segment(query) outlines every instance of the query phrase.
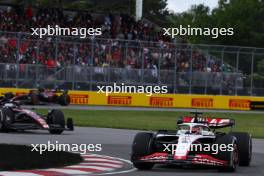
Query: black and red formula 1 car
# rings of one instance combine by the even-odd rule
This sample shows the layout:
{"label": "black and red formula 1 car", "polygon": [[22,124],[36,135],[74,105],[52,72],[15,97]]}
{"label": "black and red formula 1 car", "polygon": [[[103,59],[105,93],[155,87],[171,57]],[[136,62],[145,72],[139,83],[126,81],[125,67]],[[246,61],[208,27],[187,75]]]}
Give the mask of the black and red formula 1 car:
{"label": "black and red formula 1 car", "polygon": [[232,172],[235,171],[238,165],[245,166],[249,166],[251,161],[252,151],[252,140],[250,134],[243,132],[234,132],[230,131],[230,133],[216,132],[216,129],[230,126],[232,128],[236,122],[232,119],[214,118],[205,117],[200,113],[191,113],[195,115],[181,117],[178,121],[178,130],[174,131],[161,130],[156,133],[146,132],[141,132],[136,135],[133,142],[131,160],[135,167],[142,170],[152,169],[155,164],[161,164],[190,165],[210,166],[218,169],[221,171],[228,171]]}
{"label": "black and red formula 1 car", "polygon": [[11,93],[6,93],[5,96],[9,97],[10,100],[15,101],[23,101],[24,104],[33,105],[42,105],[48,103],[52,103],[59,104],[63,106],[66,106],[70,104],[70,96],[69,96],[67,91],[55,89],[50,90],[48,89],[39,88],[39,89],[30,90],[28,94],[24,94],[18,95],[16,96]]}
{"label": "black and red formula 1 car", "polygon": [[65,130],[74,131],[73,120],[69,117],[65,123],[65,118],[63,113],[62,111],[53,109],[54,110],[49,111],[47,115],[43,116],[31,110],[22,108],[20,105],[21,102],[8,101],[4,99],[3,98],[0,102],[0,130],[1,132],[5,132],[21,130],[46,130],[50,132],[52,134],[60,134]]}

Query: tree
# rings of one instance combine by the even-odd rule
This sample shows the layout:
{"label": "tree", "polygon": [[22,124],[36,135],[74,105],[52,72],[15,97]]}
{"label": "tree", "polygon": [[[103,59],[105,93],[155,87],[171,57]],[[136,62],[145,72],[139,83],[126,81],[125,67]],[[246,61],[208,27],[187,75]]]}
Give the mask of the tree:
{"label": "tree", "polygon": [[218,44],[231,45],[264,47],[264,20],[264,0],[219,0],[218,7],[210,11],[208,7],[201,5],[194,6],[188,11],[181,14],[174,14],[172,18],[170,18],[172,24],[182,24],[184,25],[189,24],[193,27],[207,27],[211,28],[214,27],[223,28],[221,27],[230,28],[234,28],[234,32],[235,32],[233,36],[226,36],[220,37],[216,40],[206,36],[202,37],[195,37],[189,36],[189,40],[193,43],[207,43]]}
{"label": "tree", "polygon": [[259,74],[263,76],[264,76],[264,59],[263,59],[259,61],[257,65],[257,69]]}
{"label": "tree", "polygon": [[167,16],[170,14],[167,7],[167,0],[143,0],[143,16],[148,19],[160,25],[160,26],[165,25],[166,25],[167,20]]}
{"label": "tree", "polygon": [[[169,18],[169,20],[171,24],[171,26],[175,27],[179,27],[181,25],[185,27],[187,27],[189,24],[191,27],[198,28],[213,27],[212,25],[211,27],[212,21],[210,14],[210,8],[201,4],[199,5],[195,5],[190,8],[187,12],[185,12],[178,14],[171,15]],[[199,43],[206,38],[206,41],[210,40],[210,36],[207,37],[203,36],[187,36],[189,41],[190,41],[193,43]]]}
{"label": "tree", "polygon": [[233,37],[222,37],[218,43],[221,44],[235,45],[252,46],[264,47],[264,33],[263,35],[264,27],[264,20],[263,22],[264,14],[264,0],[230,0],[229,3],[226,3],[225,0],[219,0],[219,7],[213,10],[212,15],[216,26],[230,27],[234,28],[235,33]]}

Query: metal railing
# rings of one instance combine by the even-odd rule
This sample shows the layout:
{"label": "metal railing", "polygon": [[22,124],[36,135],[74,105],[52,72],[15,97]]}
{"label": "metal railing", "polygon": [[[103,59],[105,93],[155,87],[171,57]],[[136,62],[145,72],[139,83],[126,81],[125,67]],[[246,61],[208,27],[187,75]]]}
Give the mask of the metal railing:
{"label": "metal railing", "polygon": [[264,96],[264,71],[260,70],[258,66],[264,57],[264,49],[258,48],[228,46],[210,45],[197,45],[174,43],[120,40],[93,38],[82,39],[74,37],[48,37],[41,39],[26,33],[0,32],[0,87],[14,87],[29,88],[41,86],[53,88],[56,86],[67,89],[86,90],[96,90],[96,85],[109,85],[115,82],[136,85],[167,85],[170,93],[185,93],[227,95],[241,95]]}
{"label": "metal railing", "polygon": [[[234,95],[236,91],[246,95],[249,90],[245,87],[242,78],[244,74],[230,73],[215,73],[199,72],[195,71],[191,74],[190,72],[175,72],[172,70],[162,70],[158,71],[154,69],[132,69],[122,68],[100,67],[94,67],[74,65],[61,68],[51,68],[41,65],[28,65],[6,64],[0,64],[0,87],[17,87],[21,88],[44,87],[51,88],[58,87],[62,89],[85,90],[97,90],[97,85],[110,85],[114,83],[120,84],[123,83],[127,85],[156,85],[167,86],[170,93],[185,93],[208,94],[223,94]],[[190,83],[191,85],[191,91],[190,88]]]}

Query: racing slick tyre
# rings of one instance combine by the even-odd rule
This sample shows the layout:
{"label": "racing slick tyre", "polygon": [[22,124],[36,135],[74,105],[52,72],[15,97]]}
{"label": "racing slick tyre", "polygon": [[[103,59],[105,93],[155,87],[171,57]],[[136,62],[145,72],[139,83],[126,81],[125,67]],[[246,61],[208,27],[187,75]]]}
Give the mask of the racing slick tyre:
{"label": "racing slick tyre", "polygon": [[2,108],[4,109],[0,109],[0,131],[3,132],[8,132],[8,128],[11,124],[14,119],[14,115],[12,111],[6,108]]}
{"label": "racing slick tyre", "polygon": [[237,139],[238,148],[239,164],[241,166],[249,166],[251,161],[252,155],[252,140],[251,135],[245,132],[232,132],[228,134],[236,137]]}
{"label": "racing slick tyre", "polygon": [[[218,167],[218,170],[224,172],[234,172],[236,169],[239,163],[238,149],[237,142],[236,138],[234,136],[227,134],[223,136],[220,136],[216,139],[215,144],[217,144],[219,146],[225,145],[227,149],[224,151],[219,151],[216,155],[217,158],[224,161],[227,161],[227,165]],[[229,146],[231,145],[233,146],[233,150],[228,150],[228,146]]]}
{"label": "racing slick tyre", "polygon": [[15,97],[15,96],[12,92],[8,92],[4,94],[4,97],[8,100],[9,100]]}
{"label": "racing slick tyre", "polygon": [[59,110],[53,110],[49,113],[48,118],[47,120],[48,124],[57,125],[61,127],[63,129],[53,129],[49,130],[50,134],[60,134],[65,130],[63,130],[65,127],[65,120],[63,112]]}
{"label": "racing slick tyre", "polygon": [[70,96],[68,94],[64,94],[60,96],[59,99],[59,104],[63,106],[68,106],[70,103]]}
{"label": "racing slick tyre", "polygon": [[37,94],[33,93],[32,93],[29,95],[30,99],[30,103],[33,105],[38,105],[39,103],[39,98]]}
{"label": "racing slick tyre", "polygon": [[141,132],[136,135],[134,139],[132,149],[131,160],[133,164],[137,169],[142,170],[149,170],[153,168],[154,164],[155,163],[139,162],[137,161],[139,157],[145,156],[151,154],[152,149],[153,135],[152,133]]}

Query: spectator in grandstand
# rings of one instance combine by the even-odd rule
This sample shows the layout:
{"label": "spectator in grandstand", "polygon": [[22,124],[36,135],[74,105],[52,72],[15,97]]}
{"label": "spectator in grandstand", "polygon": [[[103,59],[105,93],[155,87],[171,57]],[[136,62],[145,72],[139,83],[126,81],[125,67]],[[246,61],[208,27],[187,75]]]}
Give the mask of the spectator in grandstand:
{"label": "spectator in grandstand", "polygon": [[[154,25],[143,21],[136,21],[132,16],[125,14],[116,15],[112,14],[100,15],[93,15],[87,12],[80,11],[72,13],[56,8],[42,8],[34,9],[30,6],[24,9],[20,8],[12,8],[10,7],[5,10],[0,12],[0,31],[25,32],[31,32],[30,27],[45,27],[48,25],[58,25],[61,27],[102,27],[103,36],[99,36],[107,39],[98,39],[91,40],[87,38],[80,43],[73,44],[80,41],[76,38],[72,39],[61,37],[53,38],[49,37],[42,40],[36,41],[34,37],[21,34],[19,38],[16,34],[0,33],[0,51],[1,55],[0,62],[31,64],[43,64],[49,67],[58,67],[73,64],[101,66],[154,69],[153,67],[164,69],[174,69],[174,60],[173,56],[176,49],[166,43],[171,41],[170,37],[163,36],[161,32],[154,27]],[[187,72],[191,68],[195,71],[206,71],[210,72],[229,71],[228,67],[223,64],[220,68],[220,64],[213,58],[209,57],[208,59],[201,53],[195,50],[192,54],[192,66],[191,61],[190,52],[186,49],[182,48],[176,55],[177,69],[178,72]],[[111,39],[130,40],[125,42]],[[158,49],[150,49],[150,47],[156,48]],[[142,42],[144,41],[152,41],[150,42]]]}

